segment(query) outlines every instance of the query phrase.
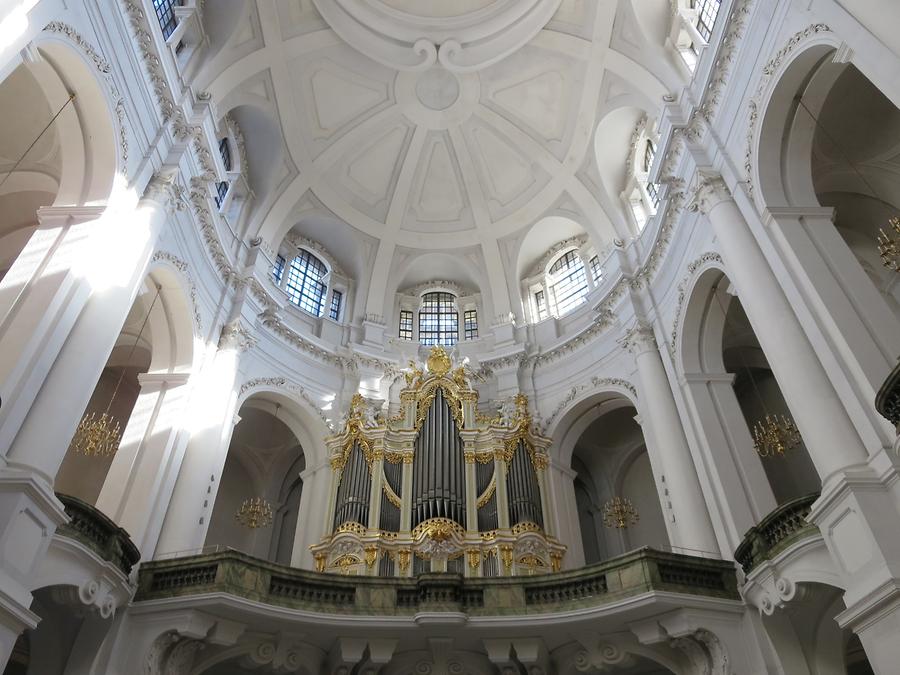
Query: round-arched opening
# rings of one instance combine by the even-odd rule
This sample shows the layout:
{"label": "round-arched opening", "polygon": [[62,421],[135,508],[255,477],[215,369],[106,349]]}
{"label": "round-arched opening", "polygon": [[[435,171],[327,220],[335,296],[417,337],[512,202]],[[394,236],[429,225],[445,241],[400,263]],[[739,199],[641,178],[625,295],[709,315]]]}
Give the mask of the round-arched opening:
{"label": "round-arched opening", "polygon": [[[586,564],[592,564],[644,546],[664,550],[670,546],[659,497],[642,429],[635,419],[637,412],[630,402],[620,399],[598,398],[577,420],[578,429],[571,460],[579,530]],[[616,498],[627,504],[628,511],[619,518],[613,505]]]}
{"label": "round-arched opening", "polygon": [[240,420],[234,428],[221,480],[217,492],[205,543],[207,547],[232,548],[260,558],[287,565],[292,562],[303,484],[301,473],[306,469],[306,455],[299,439],[291,427],[296,425],[279,400],[261,395],[249,398],[239,410]]}

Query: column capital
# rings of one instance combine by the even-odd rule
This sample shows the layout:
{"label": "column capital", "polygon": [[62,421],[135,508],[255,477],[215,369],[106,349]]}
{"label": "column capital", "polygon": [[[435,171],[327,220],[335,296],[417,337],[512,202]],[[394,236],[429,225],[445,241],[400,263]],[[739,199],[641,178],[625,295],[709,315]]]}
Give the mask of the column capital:
{"label": "column capital", "polygon": [[634,355],[637,356],[648,351],[656,351],[658,348],[657,342],[652,327],[641,323],[638,323],[621,337],[618,341],[622,348]]}
{"label": "column capital", "polygon": [[720,203],[734,199],[732,194],[721,175],[717,173],[700,171],[698,175],[698,181],[692,192],[693,196],[689,206],[689,211],[707,214]]}
{"label": "column capital", "polygon": [[233,349],[242,352],[255,346],[259,340],[246,328],[242,324],[238,319],[223,326],[220,338],[218,345],[219,349]]}
{"label": "column capital", "polygon": [[153,175],[144,190],[141,200],[152,200],[163,206],[170,215],[177,211],[182,211],[186,209],[185,190],[177,180],[177,172],[165,172],[159,171]]}

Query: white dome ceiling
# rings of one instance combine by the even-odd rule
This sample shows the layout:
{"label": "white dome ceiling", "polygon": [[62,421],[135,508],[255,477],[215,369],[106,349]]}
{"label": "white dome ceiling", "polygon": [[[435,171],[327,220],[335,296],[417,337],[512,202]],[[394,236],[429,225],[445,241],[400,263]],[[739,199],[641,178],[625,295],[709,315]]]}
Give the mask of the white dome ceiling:
{"label": "white dome ceiling", "polygon": [[[273,245],[312,212],[326,213],[335,227],[345,224],[386,269],[379,275],[387,285],[398,251],[464,251],[482,267],[516,268],[520,244],[528,229],[547,215],[564,215],[579,223],[599,247],[630,234],[618,195],[622,185],[603,185],[601,177],[624,170],[631,129],[618,138],[593,140],[599,118],[620,106],[637,106],[655,115],[674,72],[663,57],[662,45],[650,46],[628,0],[466,0],[462,2],[387,0],[294,0],[275,3],[246,2],[232,21],[217,17],[212,48],[219,51],[201,75],[221,114],[247,105],[265,110],[272,128],[242,128],[248,146],[277,129],[285,144],[282,158],[273,152],[267,185],[253,185],[257,196],[250,227]],[[437,58],[423,65],[385,57],[385,43],[414,58],[423,40],[443,49],[451,34],[460,46],[448,60]],[[360,251],[331,251],[350,270]],[[667,13],[668,1],[639,0]],[[501,273],[489,285],[505,286]]]}

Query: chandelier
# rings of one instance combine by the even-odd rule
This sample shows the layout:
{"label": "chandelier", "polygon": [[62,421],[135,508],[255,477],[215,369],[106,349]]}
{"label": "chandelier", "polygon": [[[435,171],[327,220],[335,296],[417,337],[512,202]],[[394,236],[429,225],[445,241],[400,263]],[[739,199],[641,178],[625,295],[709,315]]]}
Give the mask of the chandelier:
{"label": "chandelier", "polygon": [[763,420],[757,420],[753,427],[752,432],[754,440],[754,446],[760,457],[784,456],[785,452],[800,445],[801,441],[801,435],[793,420],[783,415],[771,415],[767,413]]}
{"label": "chandelier", "polygon": [[88,457],[105,457],[115,454],[119,447],[122,429],[119,422],[110,412],[126,372],[126,369],[141,338],[153,308],[159,296],[161,287],[157,284],[156,292],[129,353],[105,411],[98,416],[96,412],[84,415],[81,419],[71,442],[71,446],[76,452]]}
{"label": "chandelier", "polygon": [[603,523],[606,527],[619,529],[623,529],[636,524],[639,520],[639,514],[629,499],[623,497],[615,496],[603,505],[602,512]]}
{"label": "chandelier", "polygon": [[262,497],[252,497],[244,500],[235,515],[235,520],[240,524],[250,529],[262,528],[271,525],[273,518],[273,511],[270,503]]}
{"label": "chandelier", "polygon": [[894,217],[889,220],[889,228],[894,231],[890,235],[880,228],[877,240],[879,253],[884,267],[895,272],[900,270],[900,217]]}

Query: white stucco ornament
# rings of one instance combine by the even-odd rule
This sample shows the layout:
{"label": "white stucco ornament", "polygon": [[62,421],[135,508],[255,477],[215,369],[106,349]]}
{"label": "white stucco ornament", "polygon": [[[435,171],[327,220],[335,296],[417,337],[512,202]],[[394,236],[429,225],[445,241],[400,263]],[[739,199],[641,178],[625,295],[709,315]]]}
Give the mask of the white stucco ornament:
{"label": "white stucco ornament", "polygon": [[437,0],[314,0],[317,9],[339,36],[359,51],[382,64],[401,70],[425,70],[438,63],[451,72],[471,72],[496,62],[513,52],[530,40],[546,25],[561,4],[561,0],[456,0],[449,2]]}

